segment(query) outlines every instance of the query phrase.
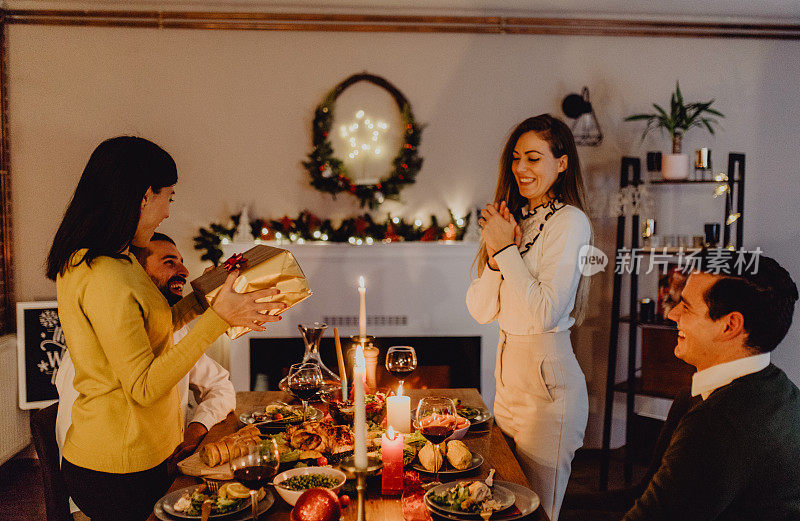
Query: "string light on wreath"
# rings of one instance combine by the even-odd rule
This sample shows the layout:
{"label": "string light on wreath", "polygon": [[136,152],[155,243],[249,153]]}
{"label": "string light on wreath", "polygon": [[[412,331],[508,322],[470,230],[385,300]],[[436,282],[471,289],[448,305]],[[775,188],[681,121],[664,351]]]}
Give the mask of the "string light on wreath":
{"label": "string light on wreath", "polygon": [[[401,92],[384,78],[368,74],[356,74],[348,78],[331,90],[316,109],[312,129],[312,141],[314,148],[303,163],[311,179],[310,183],[313,187],[334,197],[341,192],[349,193],[358,198],[362,207],[376,208],[387,199],[398,199],[400,191],[406,185],[413,184],[423,162],[418,151],[423,127],[416,122],[409,103]],[[329,134],[336,129],[349,145],[346,157],[352,161],[368,153],[373,156],[384,156],[389,152],[382,140],[390,128],[387,123],[370,117],[362,109],[356,112],[356,121],[333,130],[335,101],[352,84],[365,81],[386,89],[394,99],[401,113],[402,130],[399,151],[393,160],[387,176],[374,183],[356,184],[349,176],[349,168],[344,161],[335,156]]]}

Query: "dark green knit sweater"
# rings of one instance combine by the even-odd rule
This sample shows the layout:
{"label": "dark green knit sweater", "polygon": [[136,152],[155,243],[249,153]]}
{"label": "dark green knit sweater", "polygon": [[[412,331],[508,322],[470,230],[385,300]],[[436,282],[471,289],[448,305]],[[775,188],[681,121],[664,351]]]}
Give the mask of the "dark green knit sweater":
{"label": "dark green knit sweater", "polygon": [[635,505],[625,516],[623,521],[655,520],[674,521],[715,520],[800,520],[800,391],[780,369],[771,364],[762,371],[741,377],[715,391],[704,401],[691,408],[680,421],[665,453],[660,467]]}

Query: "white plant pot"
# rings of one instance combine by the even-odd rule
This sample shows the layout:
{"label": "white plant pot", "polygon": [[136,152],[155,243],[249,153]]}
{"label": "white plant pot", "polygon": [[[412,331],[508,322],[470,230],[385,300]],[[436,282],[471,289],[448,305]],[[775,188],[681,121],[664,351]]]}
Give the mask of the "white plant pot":
{"label": "white plant pot", "polygon": [[662,157],[662,175],[664,179],[671,180],[683,180],[688,179],[689,173],[689,158],[687,154],[664,154]]}

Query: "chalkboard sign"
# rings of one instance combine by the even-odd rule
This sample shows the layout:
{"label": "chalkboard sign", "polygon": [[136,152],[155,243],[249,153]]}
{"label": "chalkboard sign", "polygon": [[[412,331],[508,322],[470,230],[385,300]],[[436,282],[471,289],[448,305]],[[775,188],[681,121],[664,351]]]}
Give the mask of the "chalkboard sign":
{"label": "chalkboard sign", "polygon": [[60,363],[62,353],[66,346],[58,315],[57,302],[53,301],[43,302],[23,302],[17,304],[17,325],[19,392],[19,405],[21,409],[32,409],[45,407],[59,400],[55,385],[55,375]]}

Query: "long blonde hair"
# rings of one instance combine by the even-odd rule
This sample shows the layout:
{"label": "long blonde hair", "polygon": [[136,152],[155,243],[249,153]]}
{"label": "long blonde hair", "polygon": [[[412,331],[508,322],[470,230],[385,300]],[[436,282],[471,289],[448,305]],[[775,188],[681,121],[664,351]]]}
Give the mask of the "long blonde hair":
{"label": "long blonde hair", "polygon": [[[549,144],[550,150],[555,159],[567,155],[567,169],[560,174],[547,192],[551,197],[585,212],[585,193],[582,178],[580,162],[572,133],[568,126],[558,119],[546,113],[526,119],[518,124],[510,134],[502,151],[499,164],[499,175],[494,197],[495,204],[505,200],[514,218],[519,222],[522,216],[522,209],[529,201],[520,194],[512,168],[513,152],[520,137],[527,132],[534,132]],[[582,321],[586,311],[590,282],[587,277],[581,277],[577,290],[574,309],[572,315],[578,325]],[[488,261],[488,256],[485,243],[482,241],[474,263],[480,276]]]}

